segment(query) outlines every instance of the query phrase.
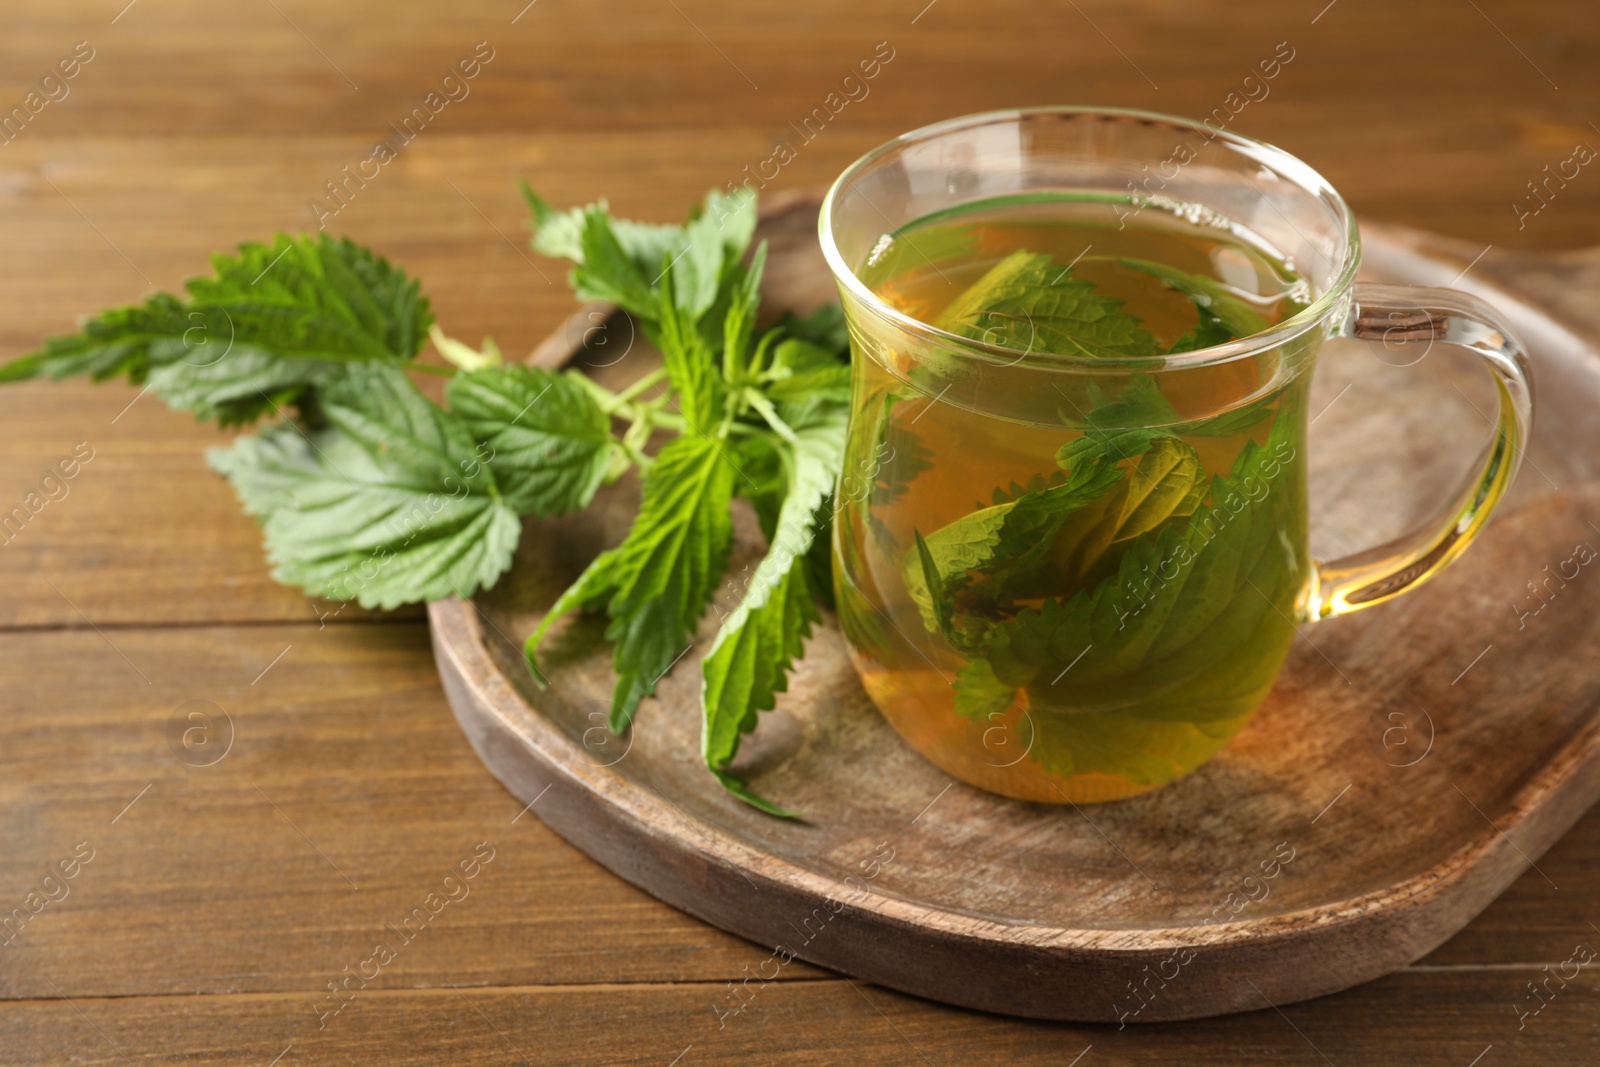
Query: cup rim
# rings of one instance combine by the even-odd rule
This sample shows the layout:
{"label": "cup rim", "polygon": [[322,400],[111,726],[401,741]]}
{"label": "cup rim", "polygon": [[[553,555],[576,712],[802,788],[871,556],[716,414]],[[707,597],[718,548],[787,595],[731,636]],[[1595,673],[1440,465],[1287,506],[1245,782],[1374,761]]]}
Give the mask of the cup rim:
{"label": "cup rim", "polygon": [[1349,292],[1362,259],[1358,225],[1347,203],[1328,180],[1301,159],[1271,144],[1182,117],[1138,109],[1061,105],[1045,105],[974,113],[918,127],[876,147],[849,165],[829,187],[819,210],[818,227],[823,254],[837,282],[877,314],[909,332],[941,342],[963,355],[978,359],[993,357],[1008,366],[1016,364],[1017,349],[983,343],[933,326],[893,308],[871,291],[844,260],[832,233],[833,206],[864,170],[890,153],[962,129],[1041,115],[1063,115],[1081,118],[1105,116],[1166,125],[1187,132],[1201,133],[1209,140],[1223,140],[1241,153],[1273,168],[1332,205],[1346,237],[1344,261],[1329,288],[1296,314],[1265,331],[1215,346],[1182,353],[1110,357],[1049,353],[1049,360],[1030,364],[1030,369],[1079,369],[1088,366],[1105,369],[1194,367],[1226,362],[1282,345],[1317,327]]}

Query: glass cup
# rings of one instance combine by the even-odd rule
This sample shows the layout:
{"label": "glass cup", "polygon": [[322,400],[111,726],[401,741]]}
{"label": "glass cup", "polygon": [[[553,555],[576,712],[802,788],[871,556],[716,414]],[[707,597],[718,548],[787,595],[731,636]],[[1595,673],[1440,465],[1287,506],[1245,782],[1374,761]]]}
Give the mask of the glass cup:
{"label": "glass cup", "polygon": [[[1279,674],[1298,625],[1373,606],[1422,584],[1466,550],[1510,487],[1531,429],[1531,378],[1524,352],[1500,316],[1478,299],[1452,290],[1358,284],[1358,227],[1342,198],[1308,165],[1269,145],[1183,119],[1127,110],[1043,108],[972,115],[919,129],[876,149],[845,170],[827,194],[819,220],[822,246],[841,295],[854,356],[852,412],[834,526],[836,603],[854,663],[872,700],[911,747],[960,780],[1013,798],[1056,803],[1117,800],[1182,777],[1215,753],[1246,723]],[[912,225],[980,202],[1024,202],[1046,193],[1097,206],[1105,234],[1168,217],[1245,233],[1307,284],[1301,309],[1261,333],[1179,354],[1122,356],[1023,349],[957,335],[921,321],[862,281],[865,270],[906,238]],[[1480,356],[1498,388],[1498,422],[1493,439],[1458,496],[1407,536],[1329,563],[1310,558],[1305,461],[1309,381],[1321,344],[1338,336],[1379,342],[1404,354],[1443,341]],[[1111,442],[1113,497],[1160,464],[1154,440],[1205,465],[1186,519],[1124,545],[1116,562],[1074,560],[1098,515],[1083,510],[1031,527],[1009,511],[1022,494],[1076,479],[1070,454],[1087,442]],[[1012,523],[1006,570],[963,570],[975,558],[993,559],[1001,521]],[[1028,560],[1052,570],[1054,585],[1006,584]]]}

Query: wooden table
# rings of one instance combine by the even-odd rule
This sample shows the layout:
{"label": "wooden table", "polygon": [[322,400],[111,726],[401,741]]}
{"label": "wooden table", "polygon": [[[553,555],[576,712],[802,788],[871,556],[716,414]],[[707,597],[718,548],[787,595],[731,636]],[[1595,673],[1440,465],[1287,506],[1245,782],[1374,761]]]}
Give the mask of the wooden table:
{"label": "wooden table", "polygon": [[[1417,966],[1325,1000],[1190,1024],[1126,1028],[1045,1025],[955,1011],[793,963],[732,1018],[711,1010],[770,953],[676,913],[609,875],[542,827],[479,766],[445,707],[418,612],[319,618],[321,607],[269,580],[255,527],[202,458],[223,437],[125,386],[73,383],[0,389],[0,513],[23,501],[60,457],[92,449],[92,459],[0,551],[0,910],[32,913],[0,954],[0,1063],[903,1064],[1481,1064],[1594,1062],[1600,1047],[1600,977],[1587,968],[1521,1029],[1513,1009],[1542,968],[1600,941],[1600,814],[1590,816],[1468,929]],[[1584,170],[1537,215],[1520,219],[1511,205],[1580,141],[1600,146],[1600,25],[1588,0],[1516,5],[1497,0],[1128,3],[796,2],[755,6],[697,0],[311,4],[305,0],[10,1],[0,16],[0,104],[7,111],[73,50],[92,55],[0,149],[0,356],[20,354],[84,313],[173,287],[234,241],[316,224],[311,202],[359,161],[426,96],[459,60],[493,55],[418,136],[325,222],[419,274],[448,333],[526,351],[571,306],[560,266],[527,252],[514,179],[525,174],[557,204],[606,196],[628,216],[673,219],[702,191],[759,171],[780,138],[799,145],[771,188],[817,185],[894,132],[963,112],[1044,101],[1118,104],[1200,116],[1245,98],[1245,76],[1276,51],[1294,56],[1229,124],[1309,159],[1351,198],[1358,212],[1493,245],[1486,254],[1600,244],[1600,175]],[[324,996],[462,860],[492,854],[469,889],[341,1009]],[[893,56],[809,143],[794,130],[882,41]],[[178,760],[170,733],[209,721],[221,758],[202,767]],[[42,880],[62,860],[74,878]]]}

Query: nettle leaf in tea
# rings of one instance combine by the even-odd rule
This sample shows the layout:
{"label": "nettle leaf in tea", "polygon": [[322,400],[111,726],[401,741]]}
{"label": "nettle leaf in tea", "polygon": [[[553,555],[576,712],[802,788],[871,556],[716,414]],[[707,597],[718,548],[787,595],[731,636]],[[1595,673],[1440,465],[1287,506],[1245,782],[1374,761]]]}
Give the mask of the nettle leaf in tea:
{"label": "nettle leaf in tea", "polygon": [[1097,356],[1149,356],[1157,352],[1154,336],[1142,326],[1139,318],[1122,310],[1124,302],[1097,291],[1093,283],[1073,274],[1071,265],[1060,266],[1049,256],[1018,250],[999,262],[944,309],[933,324],[959,335],[1002,347],[1032,352]]}
{"label": "nettle leaf in tea", "polygon": [[[1302,309],[1306,286],[1291,269],[1236,233],[1148,211],[1143,228],[1105,226],[1069,197],[1036,196],[949,212],[880,243],[863,275],[886,303],[950,333],[991,346],[1000,367],[1037,369],[1012,381],[999,372],[941,402],[940,382],[983,371],[953,364],[943,352],[896,354],[861,361],[862,393],[882,423],[852,437],[852,452],[888,455],[869,492],[842,495],[840,615],[868,688],[897,728],[948,770],[1006,793],[1044,800],[1094,800],[1129,795],[1187,772],[1222,745],[1270,685],[1294,632],[1294,599],[1305,582],[1302,385],[1278,381],[1258,362],[1126,365],[1119,359],[1183,354],[1260,333]],[[1035,394],[1045,387],[1056,393],[1054,408]],[[845,476],[865,457],[846,455]],[[1066,358],[1072,374],[1047,372]]]}

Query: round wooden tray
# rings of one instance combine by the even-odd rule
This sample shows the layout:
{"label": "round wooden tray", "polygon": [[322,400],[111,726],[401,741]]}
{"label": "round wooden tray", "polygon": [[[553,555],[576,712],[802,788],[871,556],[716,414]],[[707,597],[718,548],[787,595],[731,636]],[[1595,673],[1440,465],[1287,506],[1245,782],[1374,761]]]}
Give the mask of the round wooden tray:
{"label": "round wooden tray", "polygon": [[[1578,562],[1577,545],[1600,546],[1600,458],[1592,413],[1600,408],[1600,356],[1545,308],[1588,330],[1584,297],[1600,289],[1600,260],[1585,253],[1534,262],[1494,256],[1463,274],[1478,250],[1404,231],[1367,228],[1367,278],[1471,288],[1509,312],[1533,354],[1539,390],[1539,425],[1512,499],[1478,545],[1433,584],[1388,606],[1304,628],[1281,680],[1253,722],[1218,756],[1184,781],[1130,801],[1074,808],[1017,803],[955,783],[904,745],[865,698],[834,625],[821,626],[788,693],[747,742],[738,767],[760,793],[808,815],[798,823],[764,816],[724,793],[699,761],[698,662],[715,629],[710,620],[623,739],[603,730],[613,677],[598,627],[580,619],[559,632],[550,691],[535,690],[521,661],[520,640],[596,551],[620,540],[637,502],[637,485],[624,481],[583,514],[527,524],[514,568],[492,592],[429,606],[436,659],[456,718],[489,768],[548,825],[612,871],[670,904],[776,951],[757,971],[771,979],[790,955],[917,995],[995,1012],[1055,1019],[1143,1022],[1254,1009],[1333,992],[1417,960],[1467,923],[1559,837],[1599,795],[1600,578]],[[1324,558],[1395,535],[1452,490],[1489,435],[1493,396],[1482,372],[1442,345],[1416,363],[1376,346],[1333,343],[1319,366],[1311,447],[1315,549]],[[767,295],[781,306],[807,307],[833,295],[814,237],[816,202],[797,199],[767,207],[762,233],[774,241]],[[655,355],[602,305],[581,309],[533,358],[549,366],[572,360],[611,384],[638,376]],[[759,531],[743,517],[732,572],[759,551]]]}

